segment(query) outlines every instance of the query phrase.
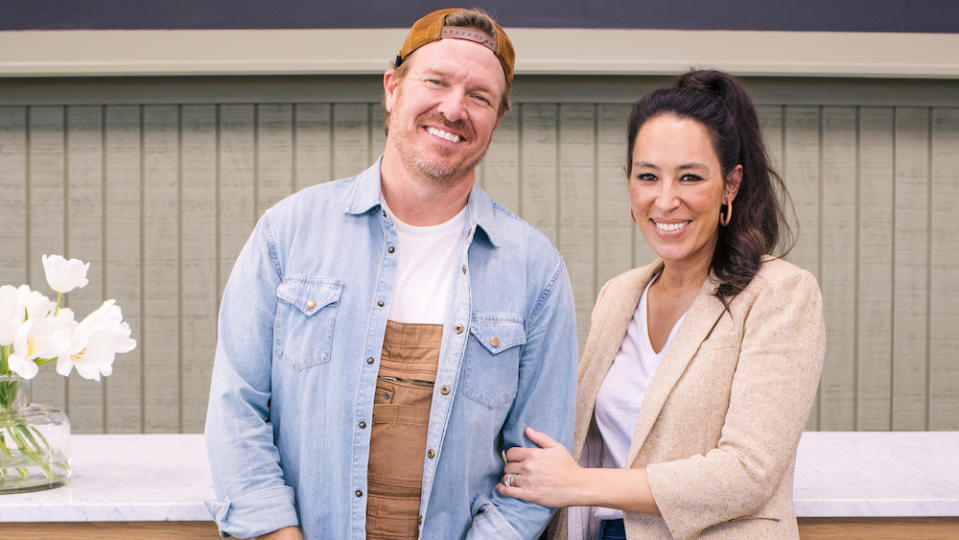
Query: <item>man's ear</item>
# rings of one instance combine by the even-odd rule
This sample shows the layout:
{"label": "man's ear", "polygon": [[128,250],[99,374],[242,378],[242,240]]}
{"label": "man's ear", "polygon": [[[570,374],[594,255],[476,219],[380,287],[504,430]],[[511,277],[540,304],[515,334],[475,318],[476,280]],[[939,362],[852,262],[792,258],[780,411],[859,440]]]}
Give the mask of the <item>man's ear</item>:
{"label": "man's ear", "polygon": [[385,71],[383,80],[384,92],[384,107],[387,113],[391,113],[395,99],[397,88],[399,83],[399,79],[396,75],[396,69],[389,69]]}
{"label": "man's ear", "polygon": [[738,193],[739,188],[741,184],[743,172],[743,168],[741,164],[737,164],[735,168],[726,175],[725,190],[725,196],[724,201],[733,201]]}

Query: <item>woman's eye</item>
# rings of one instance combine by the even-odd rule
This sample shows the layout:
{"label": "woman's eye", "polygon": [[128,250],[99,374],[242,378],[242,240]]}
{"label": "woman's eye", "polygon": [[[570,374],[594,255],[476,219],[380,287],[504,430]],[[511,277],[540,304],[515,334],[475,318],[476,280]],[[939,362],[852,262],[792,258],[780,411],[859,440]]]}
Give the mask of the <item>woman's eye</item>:
{"label": "woman's eye", "polygon": [[640,173],[638,174],[637,174],[636,178],[643,181],[654,181],[656,180],[656,176],[654,174],[650,173]]}
{"label": "woman's eye", "polygon": [[702,177],[698,175],[694,174],[685,174],[680,177],[681,181],[688,182],[694,182],[702,180]]}

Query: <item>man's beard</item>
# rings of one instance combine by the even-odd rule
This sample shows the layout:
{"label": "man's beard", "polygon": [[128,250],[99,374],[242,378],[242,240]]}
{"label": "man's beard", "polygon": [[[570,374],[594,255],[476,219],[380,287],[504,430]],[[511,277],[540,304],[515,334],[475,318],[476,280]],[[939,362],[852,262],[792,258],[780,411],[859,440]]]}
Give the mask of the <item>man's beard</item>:
{"label": "man's beard", "polygon": [[[395,144],[402,163],[407,170],[418,172],[422,176],[430,179],[437,183],[448,183],[461,177],[474,169],[482,160],[488,150],[488,146],[474,159],[458,163],[442,164],[438,161],[425,158],[416,148],[415,142],[416,132],[409,137],[401,136],[396,139]],[[427,120],[433,123],[440,124],[460,132],[464,131],[462,122],[449,122],[441,118],[432,117]],[[418,119],[414,129],[418,130],[424,122]],[[391,132],[398,132],[398,126],[391,126]]]}

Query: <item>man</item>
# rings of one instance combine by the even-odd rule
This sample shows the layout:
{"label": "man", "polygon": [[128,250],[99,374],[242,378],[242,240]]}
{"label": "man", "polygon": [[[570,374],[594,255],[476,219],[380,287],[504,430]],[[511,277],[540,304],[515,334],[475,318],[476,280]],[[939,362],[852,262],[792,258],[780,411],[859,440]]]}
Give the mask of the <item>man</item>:
{"label": "man", "polygon": [[237,260],[224,294],[206,432],[218,500],[209,505],[222,533],[240,537],[330,539],[521,539],[538,537],[550,517],[550,509],[500,496],[495,489],[503,470],[502,451],[530,443],[522,432],[527,425],[545,431],[569,447],[571,441],[577,347],[571,292],[565,266],[548,239],[498,205],[475,184],[474,172],[509,104],[514,54],[505,32],[483,12],[456,9],[433,12],[415,23],[392,68],[384,76],[387,140],[382,159],[356,177],[314,186],[283,200],[264,214]]}

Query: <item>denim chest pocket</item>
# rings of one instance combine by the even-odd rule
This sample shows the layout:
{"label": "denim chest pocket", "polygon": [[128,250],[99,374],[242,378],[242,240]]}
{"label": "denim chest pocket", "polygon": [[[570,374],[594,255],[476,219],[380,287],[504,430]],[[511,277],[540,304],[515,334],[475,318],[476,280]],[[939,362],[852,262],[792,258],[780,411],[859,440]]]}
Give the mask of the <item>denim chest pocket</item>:
{"label": "denim chest pocket", "polygon": [[464,386],[464,394],[471,399],[488,408],[493,409],[512,402],[517,392],[519,369],[519,363],[522,347],[526,342],[526,333],[521,321],[494,316],[473,315],[467,349],[467,362]]}
{"label": "denim chest pocket", "polygon": [[290,278],[282,282],[276,290],[277,304],[274,332],[274,357],[279,357],[293,368],[299,371],[325,363],[331,360],[336,313],[343,286],[341,281],[321,278]]}

